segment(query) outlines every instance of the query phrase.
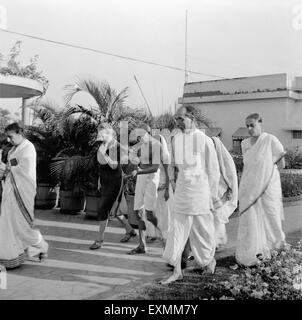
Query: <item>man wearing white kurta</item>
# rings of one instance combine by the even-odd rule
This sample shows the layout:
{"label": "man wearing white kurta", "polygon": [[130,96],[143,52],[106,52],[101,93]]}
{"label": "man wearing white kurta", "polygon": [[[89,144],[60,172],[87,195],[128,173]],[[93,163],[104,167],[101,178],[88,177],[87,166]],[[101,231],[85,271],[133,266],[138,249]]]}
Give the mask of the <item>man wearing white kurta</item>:
{"label": "man wearing white kurta", "polygon": [[177,111],[176,118],[177,123],[182,132],[176,135],[173,141],[173,153],[175,165],[178,169],[178,174],[175,193],[173,198],[171,231],[168,237],[163,257],[168,263],[174,266],[174,271],[171,277],[160,283],[165,284],[182,278],[181,265],[181,256],[188,238],[189,239],[193,256],[198,265],[207,271],[213,273],[215,269],[216,262],[214,258],[215,250],[215,238],[214,217],[213,213],[216,207],[219,207],[218,192],[219,179],[220,175],[218,161],[213,141],[202,132],[196,128],[195,123],[198,111],[194,107],[189,106],[182,107]]}

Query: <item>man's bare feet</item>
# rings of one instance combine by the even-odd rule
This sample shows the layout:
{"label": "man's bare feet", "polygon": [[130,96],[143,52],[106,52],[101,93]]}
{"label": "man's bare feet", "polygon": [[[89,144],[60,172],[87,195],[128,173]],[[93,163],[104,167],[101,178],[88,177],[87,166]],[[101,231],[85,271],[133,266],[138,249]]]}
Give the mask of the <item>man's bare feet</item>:
{"label": "man's bare feet", "polygon": [[158,283],[161,284],[167,284],[171,283],[175,281],[182,280],[183,278],[183,277],[182,273],[174,272],[173,273],[169,278],[165,280],[162,280]]}
{"label": "man's bare feet", "polygon": [[216,265],[216,261],[214,257],[210,264],[205,267],[205,269],[204,273],[209,274],[214,274]]}

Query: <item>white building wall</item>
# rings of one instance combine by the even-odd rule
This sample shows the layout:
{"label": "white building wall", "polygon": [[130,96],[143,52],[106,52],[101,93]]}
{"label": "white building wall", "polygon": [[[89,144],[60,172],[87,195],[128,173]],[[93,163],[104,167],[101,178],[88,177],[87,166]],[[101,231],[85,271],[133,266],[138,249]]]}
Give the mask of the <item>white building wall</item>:
{"label": "white building wall", "polygon": [[222,128],[222,133],[221,137],[223,142],[229,150],[232,149],[233,144],[232,139],[232,134],[240,127],[245,127],[245,120],[246,116],[252,113],[259,113],[263,120],[263,125],[264,131],[271,133],[277,136],[284,146],[291,146],[292,144],[291,131],[286,131],[281,128],[284,126],[284,120],[286,117],[286,110],[287,98],[281,99],[250,100],[246,101],[236,101],[212,103],[207,103],[199,104],[200,109],[203,111],[204,115],[213,121],[213,126]]}
{"label": "white building wall", "polygon": [[231,94],[237,92],[256,92],[268,90],[285,89],[287,86],[287,74],[283,73],[284,74],[276,74],[270,75],[238,78],[221,80],[216,80],[189,83],[184,86],[184,94],[188,93],[203,92],[215,91],[219,91],[224,94]]}
{"label": "white building wall", "polygon": [[185,84],[183,97],[179,98],[180,104],[192,104],[200,107],[206,117],[213,121],[213,126],[222,128],[222,133],[221,137],[223,142],[229,150],[233,147],[232,134],[240,127],[245,127],[245,120],[246,116],[252,113],[259,113],[263,119],[263,130],[278,137],[285,148],[292,149],[297,146],[302,150],[302,139],[293,139],[293,135],[292,130],[302,130],[302,77],[291,77],[285,74],[278,74],[239,78],[220,80],[189,83]]}
{"label": "white building wall", "polygon": [[302,152],[302,139],[293,139],[292,130],[302,130],[302,101],[299,101],[291,99],[287,99],[286,117],[284,123],[284,127],[283,127],[285,131],[290,133],[290,135],[288,145],[289,150],[290,149],[294,149],[295,147],[299,147]]}

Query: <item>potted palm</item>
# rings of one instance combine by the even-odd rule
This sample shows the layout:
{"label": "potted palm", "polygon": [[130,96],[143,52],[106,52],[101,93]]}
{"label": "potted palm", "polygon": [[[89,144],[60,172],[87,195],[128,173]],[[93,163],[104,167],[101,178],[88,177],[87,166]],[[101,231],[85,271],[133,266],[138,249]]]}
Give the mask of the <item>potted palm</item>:
{"label": "potted palm", "polygon": [[52,178],[60,187],[60,204],[61,212],[64,213],[74,214],[84,209],[85,195],[85,185],[89,168],[93,167],[94,161],[94,146],[90,144],[90,134],[93,133],[94,127],[89,127],[84,118],[74,118],[70,115],[66,115],[66,110],[63,119],[63,127],[62,138],[64,141],[64,148],[51,160],[50,173]]}
{"label": "potted palm", "polygon": [[[94,143],[96,137],[98,125],[103,122],[107,122],[111,124],[116,131],[118,136],[120,135],[119,128],[120,121],[127,121],[129,131],[135,127],[138,121],[145,121],[148,116],[145,110],[141,109],[133,109],[125,106],[124,102],[127,96],[127,88],[125,88],[118,93],[105,82],[100,83],[92,80],[80,80],[74,85],[70,85],[66,86],[67,93],[65,96],[66,105],[65,120],[74,119],[77,130],[77,135],[87,138],[86,142],[81,145],[85,146],[85,150],[82,150],[81,156],[77,158],[74,156],[69,159],[69,165],[77,177],[81,177],[79,184],[86,194],[86,209],[85,207],[86,216],[90,218],[97,218],[97,210],[100,193],[98,189],[97,180],[98,162],[97,164],[96,156],[98,145]],[[95,103],[95,107],[86,106],[82,106],[78,104],[71,104],[71,100],[73,100],[78,92],[86,93],[94,99]],[[64,162],[58,162],[52,165],[53,171],[62,172],[59,168]]]}
{"label": "potted palm", "polygon": [[49,168],[52,158],[57,154],[64,144],[59,128],[62,112],[58,110],[58,106],[53,103],[45,101],[46,102],[40,102],[31,106],[35,114],[35,118],[33,124],[25,129],[26,136],[35,146],[37,153],[37,192],[35,200],[35,208],[44,209],[52,209],[56,204],[57,194],[55,190],[55,183],[51,177]]}

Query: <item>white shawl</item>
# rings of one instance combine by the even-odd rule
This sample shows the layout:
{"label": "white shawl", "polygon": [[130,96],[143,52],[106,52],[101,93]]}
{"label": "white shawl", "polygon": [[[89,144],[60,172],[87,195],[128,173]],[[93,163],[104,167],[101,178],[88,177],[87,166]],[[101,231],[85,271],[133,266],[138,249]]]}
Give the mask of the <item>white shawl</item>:
{"label": "white shawl", "polygon": [[220,199],[223,204],[219,211],[224,217],[219,217],[222,221],[227,222],[230,215],[234,212],[237,207],[238,199],[238,180],[237,176],[236,167],[232,157],[219,138],[213,136],[212,140],[213,139],[217,154],[217,156],[220,168],[220,178],[218,195]]}
{"label": "white shawl", "polygon": [[275,164],[285,153],[282,145],[276,137],[267,133],[262,133],[257,140],[255,144],[249,147],[250,141],[247,139],[242,142],[243,157],[244,163],[244,168],[239,187],[239,196],[240,212],[243,213],[260,198],[268,186],[272,176]]}

